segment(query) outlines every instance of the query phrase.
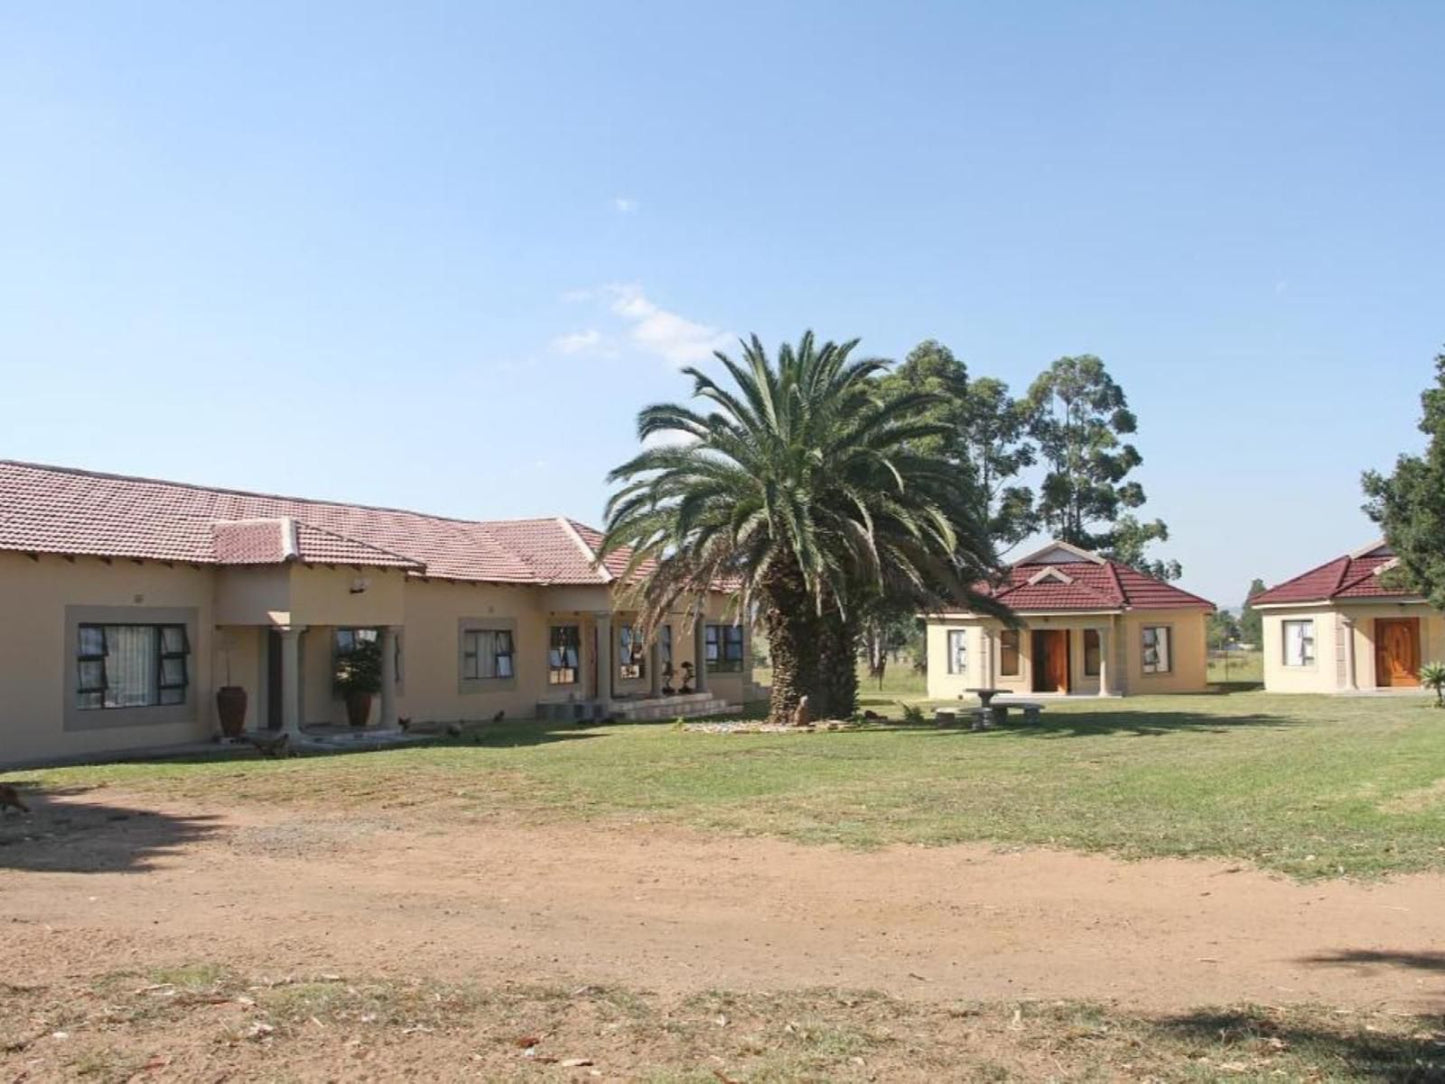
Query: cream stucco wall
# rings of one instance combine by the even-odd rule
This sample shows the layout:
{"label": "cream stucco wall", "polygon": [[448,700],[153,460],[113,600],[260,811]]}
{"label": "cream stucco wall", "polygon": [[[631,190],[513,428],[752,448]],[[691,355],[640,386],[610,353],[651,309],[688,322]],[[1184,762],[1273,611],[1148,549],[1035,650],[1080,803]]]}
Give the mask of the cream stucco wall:
{"label": "cream stucco wall", "polygon": [[[944,700],[959,698],[967,688],[994,687],[1016,694],[1032,694],[1034,677],[1031,633],[1035,630],[1067,630],[1069,634],[1070,692],[1082,695],[1099,693],[1101,676],[1085,674],[1084,630],[1100,630],[1105,672],[1111,693],[1128,695],[1201,692],[1207,688],[1207,619],[1204,610],[1142,610],[1123,614],[1036,615],[1021,619],[1018,675],[1000,674],[1000,634],[1005,627],[995,619],[964,615],[931,617],[926,622],[927,686],[929,699]],[[1174,654],[1170,673],[1145,675],[1142,668],[1142,637],[1145,626],[1170,627]],[[968,654],[964,673],[948,673],[948,631],[964,630]]]}
{"label": "cream stucco wall", "polygon": [[[0,623],[0,764],[47,758],[90,755],[206,738],[215,726],[212,691],[212,572],[188,566],[78,558],[73,562],[61,558],[0,552],[0,599],[4,600],[4,621]],[[192,611],[195,619],[187,621],[190,644],[189,696],[184,709],[131,709],[122,714],[93,710],[67,716],[77,697],[66,672],[77,649],[67,632],[68,607],[93,607],[132,614],[137,624],[155,620],[154,611]],[[146,713],[166,718],[164,722],[148,723]]]}
{"label": "cream stucco wall", "polygon": [[[538,702],[549,699],[593,699],[597,692],[596,617],[617,602],[608,588],[514,586],[408,579],[398,571],[299,566],[227,569],[122,560],[67,559],[0,552],[0,593],[8,620],[0,625],[0,764],[87,756],[208,739],[218,731],[213,694],[227,680],[248,692],[247,728],[267,726],[269,682],[267,629],[284,625],[302,626],[300,680],[303,724],[345,722],[345,707],[331,689],[335,628],[397,626],[402,643],[397,713],[420,721],[487,720],[501,710],[514,719],[532,717]],[[76,620],[154,622],[179,620],[186,621],[190,642],[188,703],[177,707],[77,712],[74,684]],[[508,680],[462,682],[460,650],[462,628],[493,625],[513,630],[515,676]],[[571,622],[582,626],[581,679],[574,687],[549,685],[547,663],[550,625]],[[709,688],[730,702],[741,703],[751,679],[751,636],[745,632],[743,673],[709,675]],[[681,613],[672,620],[674,662],[695,661],[693,631]],[[644,695],[651,689],[651,676],[614,684],[616,695]],[[709,621],[727,621],[727,601],[720,594],[709,601]],[[612,666],[620,665],[616,639],[626,613],[611,614]]]}
{"label": "cream stucco wall", "polygon": [[[1377,688],[1375,649],[1376,639],[1375,620],[1382,618],[1418,618],[1420,623],[1420,662],[1445,660],[1445,616],[1422,603],[1340,603],[1336,604],[1263,609],[1263,660],[1266,691],[1286,693],[1336,693]],[[1315,662],[1308,666],[1285,665],[1283,625],[1286,620],[1310,620],[1314,622]],[[1353,639],[1354,672],[1351,683],[1347,639]]]}

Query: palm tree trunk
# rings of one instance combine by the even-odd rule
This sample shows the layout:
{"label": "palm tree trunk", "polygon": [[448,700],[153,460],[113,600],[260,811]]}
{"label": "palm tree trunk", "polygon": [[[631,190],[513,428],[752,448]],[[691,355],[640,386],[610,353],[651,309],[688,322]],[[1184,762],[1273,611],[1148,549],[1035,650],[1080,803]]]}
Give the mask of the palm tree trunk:
{"label": "palm tree trunk", "polygon": [[819,681],[822,697],[814,716],[845,719],[850,717],[857,711],[858,682],[857,667],[860,632],[856,619],[843,617],[835,610],[830,610],[820,621]]}
{"label": "palm tree trunk", "polygon": [[769,639],[769,650],[773,667],[769,715],[770,722],[785,725],[792,724],[800,699],[807,694],[811,712],[817,715],[819,630],[815,609],[800,570],[794,562],[770,570],[762,587],[763,616]]}

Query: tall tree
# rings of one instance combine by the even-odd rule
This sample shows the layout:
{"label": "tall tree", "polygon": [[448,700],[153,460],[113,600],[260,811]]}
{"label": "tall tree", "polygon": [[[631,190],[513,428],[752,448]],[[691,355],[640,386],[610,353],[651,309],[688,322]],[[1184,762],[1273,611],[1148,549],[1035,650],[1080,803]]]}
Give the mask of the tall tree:
{"label": "tall tree", "polygon": [[1040,522],[1053,536],[1084,548],[1101,551],[1150,573],[1164,572],[1174,579],[1178,574],[1177,564],[1150,562],[1143,555],[1149,542],[1167,539],[1167,529],[1161,520],[1143,523],[1129,513],[1145,504],[1143,486],[1126,478],[1143,460],[1135,446],[1123,439],[1137,431],[1137,419],[1128,406],[1125,394],[1095,355],[1059,358],[1031,384],[1027,399],[1030,410],[1029,430],[1047,467],[1038,508]]}
{"label": "tall tree", "polygon": [[1034,464],[1034,448],[1027,438],[1028,406],[1010,397],[1007,383],[991,378],[969,379],[966,366],[944,345],[932,339],[918,343],[899,367],[882,382],[887,391],[896,394],[928,390],[938,396],[938,403],[930,412],[930,418],[948,429],[919,450],[943,455],[961,471],[969,471],[985,505],[990,534],[998,546],[1011,546],[1029,535],[1035,527],[1032,489],[1011,483],[1023,469]]}
{"label": "tall tree", "polygon": [[770,717],[787,722],[804,694],[818,713],[851,714],[855,706],[859,619],[873,597],[909,598],[918,606],[951,597],[974,600],[971,585],[998,571],[971,486],[961,486],[947,459],[918,449],[946,429],[926,416],[938,401],[931,392],[884,396],[877,385],[885,363],[851,357],[857,342],[818,344],[808,332],[796,346],[784,345],[773,362],[756,336],[744,343],[741,361],[716,354],[726,376],[720,381],[696,368],[685,369],[703,411],[676,404],[651,405],[638,415],[638,439],[680,435],[686,442],[646,449],[608,476],[620,486],[608,503],[604,554],[628,546],[632,552],[624,582],[634,579],[643,628],[655,627],[665,614],[723,582],[735,584],[739,613],[761,613],[774,665]]}
{"label": "tall tree", "polygon": [[1437,608],[1445,609],[1445,353],[1435,356],[1436,383],[1422,394],[1422,417],[1418,428],[1429,438],[1423,455],[1401,455],[1389,477],[1371,470],[1363,476],[1363,487],[1368,499],[1365,510],[1384,530],[1387,540],[1398,557],[1402,579]]}
{"label": "tall tree", "polygon": [[1182,574],[1182,567],[1177,560],[1151,559],[1146,554],[1147,546],[1156,541],[1167,541],[1169,537],[1168,529],[1164,522],[1157,518],[1151,522],[1143,522],[1131,514],[1124,514],[1115,522],[1113,543],[1107,552],[1111,558],[1162,580],[1171,581],[1179,579]]}
{"label": "tall tree", "polygon": [[1257,649],[1262,646],[1263,632],[1263,620],[1262,613],[1250,605],[1252,598],[1268,589],[1262,579],[1256,577],[1250,585],[1240,618],[1240,641],[1253,645]]}

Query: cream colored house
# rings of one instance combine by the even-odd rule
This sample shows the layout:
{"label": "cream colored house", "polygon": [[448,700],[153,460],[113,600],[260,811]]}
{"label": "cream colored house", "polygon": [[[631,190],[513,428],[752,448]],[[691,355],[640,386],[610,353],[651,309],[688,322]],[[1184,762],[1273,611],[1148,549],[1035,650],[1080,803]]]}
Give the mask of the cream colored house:
{"label": "cream colored house", "polygon": [[1418,597],[1391,584],[1387,574],[1397,563],[1393,551],[1381,540],[1349,553],[1255,596],[1249,603],[1263,616],[1263,655],[1265,688],[1272,692],[1345,693],[1376,689],[1420,690],[1418,670],[1422,662],[1445,659],[1445,616]]}
{"label": "cream colored house", "polygon": [[[395,510],[271,496],[0,461],[0,592],[7,619],[0,627],[0,765],[89,756],[210,739],[219,731],[214,692],[227,684],[247,690],[247,728],[291,731],[346,722],[345,708],[331,687],[337,658],[361,638],[380,641],[384,686],[373,704],[371,725],[390,729],[401,716],[420,722],[543,717],[667,718],[716,712],[751,696],[751,636],[730,617],[730,598],[719,592],[707,598],[703,622],[680,612],[645,643],[619,598],[623,555],[597,562],[598,531],[562,518],[476,523]],[[681,695],[683,662],[697,670],[689,695]]]}
{"label": "cream colored house", "polygon": [[967,611],[926,615],[928,696],[938,700],[958,698],[977,688],[1002,689],[1009,693],[1035,695],[1132,695],[1203,692],[1207,687],[1207,617],[1215,609],[1210,602],[1124,565],[1066,543],[1055,542],[1013,564],[1001,586],[982,588],[1016,614],[1020,627],[1012,628],[996,618]]}

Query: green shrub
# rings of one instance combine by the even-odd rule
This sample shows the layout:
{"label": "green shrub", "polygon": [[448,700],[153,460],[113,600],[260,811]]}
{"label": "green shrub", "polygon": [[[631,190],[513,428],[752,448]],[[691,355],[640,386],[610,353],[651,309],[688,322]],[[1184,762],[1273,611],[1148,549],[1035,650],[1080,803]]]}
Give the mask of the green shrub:
{"label": "green shrub", "polygon": [[1437,707],[1445,707],[1445,662],[1435,661],[1424,664],[1421,668],[1419,674],[1422,686],[1433,690],[1437,694]]}

